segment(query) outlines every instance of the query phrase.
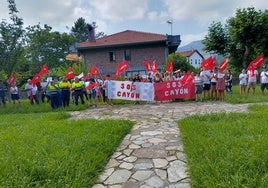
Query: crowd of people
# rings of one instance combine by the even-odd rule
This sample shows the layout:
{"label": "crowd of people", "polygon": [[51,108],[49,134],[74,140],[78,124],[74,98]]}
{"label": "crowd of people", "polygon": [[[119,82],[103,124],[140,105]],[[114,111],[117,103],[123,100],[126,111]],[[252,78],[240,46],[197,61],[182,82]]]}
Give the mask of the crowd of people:
{"label": "crowd of people", "polygon": [[[35,85],[32,84],[31,79],[28,79],[24,89],[27,93],[27,97],[29,98],[30,104],[38,104],[41,102],[48,102],[53,109],[60,107],[68,107],[72,101],[73,105],[84,104],[86,100],[91,107],[96,107],[101,101],[110,105],[114,105],[112,99],[109,99],[107,90],[108,86],[108,80],[110,80],[110,75],[106,75],[104,80],[100,75],[92,75],[91,78],[84,80],[76,77],[70,81],[64,78],[58,79],[56,78],[39,83]],[[233,75],[230,70],[223,71],[214,66],[213,70],[208,70],[204,69],[197,73],[196,74],[192,73],[194,80],[193,80],[195,87],[195,101],[202,101],[205,99],[224,101],[225,92],[232,93]],[[243,69],[239,75],[240,94],[247,94],[251,92],[254,95],[258,78],[259,75],[260,83],[260,88],[263,95],[265,89],[268,89],[268,69],[266,65],[264,65],[260,74],[257,70],[247,70]],[[158,83],[175,80],[181,80],[186,72],[178,70],[172,73],[168,72],[162,73],[158,72],[154,73],[149,72],[147,75],[140,76],[139,74],[135,74],[133,77],[126,77],[122,80],[136,82],[145,82]],[[14,106],[20,105],[20,99],[19,90],[15,83],[8,88],[0,79],[0,100],[1,104],[6,105],[6,93],[9,93]]]}

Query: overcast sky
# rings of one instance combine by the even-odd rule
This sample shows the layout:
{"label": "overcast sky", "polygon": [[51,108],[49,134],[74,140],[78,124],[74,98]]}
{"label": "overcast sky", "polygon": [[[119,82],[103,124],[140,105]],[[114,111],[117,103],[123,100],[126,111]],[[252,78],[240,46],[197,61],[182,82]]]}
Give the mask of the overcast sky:
{"label": "overcast sky", "polygon": [[[19,12],[19,17],[23,18],[25,27],[30,25],[45,24],[52,26],[53,30],[63,32],[69,32],[74,23],[78,18],[82,17],[89,23],[96,22],[98,26],[96,32],[102,31],[107,35],[127,30],[132,30],[163,34],[181,35],[182,46],[196,40],[202,40],[207,33],[208,28],[213,21],[220,21],[224,24],[228,18],[235,16],[236,9],[241,8],[253,7],[257,10],[263,10],[268,9],[268,0],[204,0],[200,1],[196,0],[112,0],[25,0],[15,0],[16,5]],[[9,22],[8,7],[7,0],[0,0],[0,20],[5,19]],[[167,23],[168,19],[172,21],[172,25]]]}

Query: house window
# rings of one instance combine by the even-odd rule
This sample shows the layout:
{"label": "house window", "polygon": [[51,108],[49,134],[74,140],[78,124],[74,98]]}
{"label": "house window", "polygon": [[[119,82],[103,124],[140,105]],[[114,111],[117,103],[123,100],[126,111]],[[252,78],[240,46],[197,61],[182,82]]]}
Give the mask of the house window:
{"label": "house window", "polygon": [[109,51],[109,56],[110,62],[112,62],[116,61],[116,59],[115,52],[111,51],[110,53]]}
{"label": "house window", "polygon": [[193,64],[193,59],[190,59],[191,65]]}
{"label": "house window", "polygon": [[195,59],[195,64],[197,64],[197,59]]}
{"label": "house window", "polygon": [[132,60],[131,59],[131,55],[130,50],[124,50],[124,59],[128,61]]}

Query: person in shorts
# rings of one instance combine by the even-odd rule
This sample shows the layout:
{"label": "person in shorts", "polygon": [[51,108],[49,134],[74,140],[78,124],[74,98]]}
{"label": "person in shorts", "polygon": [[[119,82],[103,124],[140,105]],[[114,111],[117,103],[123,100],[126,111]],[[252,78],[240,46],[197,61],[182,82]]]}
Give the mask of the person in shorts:
{"label": "person in shorts", "polygon": [[19,92],[18,88],[15,83],[11,85],[10,89],[11,99],[13,102],[14,107],[16,107],[16,103],[17,101],[18,105],[20,105],[20,101]]}
{"label": "person in shorts", "polygon": [[268,91],[268,69],[266,65],[265,66],[264,64],[263,69],[260,75],[261,89],[262,94],[264,95],[264,90],[267,89]]}

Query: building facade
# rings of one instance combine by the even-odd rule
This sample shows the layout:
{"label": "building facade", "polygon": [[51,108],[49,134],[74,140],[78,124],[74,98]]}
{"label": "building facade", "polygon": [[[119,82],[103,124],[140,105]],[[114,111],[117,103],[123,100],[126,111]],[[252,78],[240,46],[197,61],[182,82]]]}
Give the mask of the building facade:
{"label": "building facade", "polygon": [[130,68],[127,72],[130,76],[135,73],[139,73],[142,74],[146,73],[144,61],[148,59],[151,64],[155,59],[160,69],[166,61],[167,56],[171,53],[175,52],[181,41],[179,35],[173,36],[142,32],[135,31],[129,30],[125,31],[90,41],[83,42],[78,44],[77,49],[79,55],[82,56],[83,60],[92,67],[92,66],[96,65],[102,74],[114,74],[119,63],[125,60],[129,63]]}
{"label": "building facade", "polygon": [[204,59],[203,55],[201,53],[200,54],[198,50],[187,50],[189,51],[185,51],[179,52],[181,55],[186,57],[189,64],[196,68],[200,68],[201,63]]}

